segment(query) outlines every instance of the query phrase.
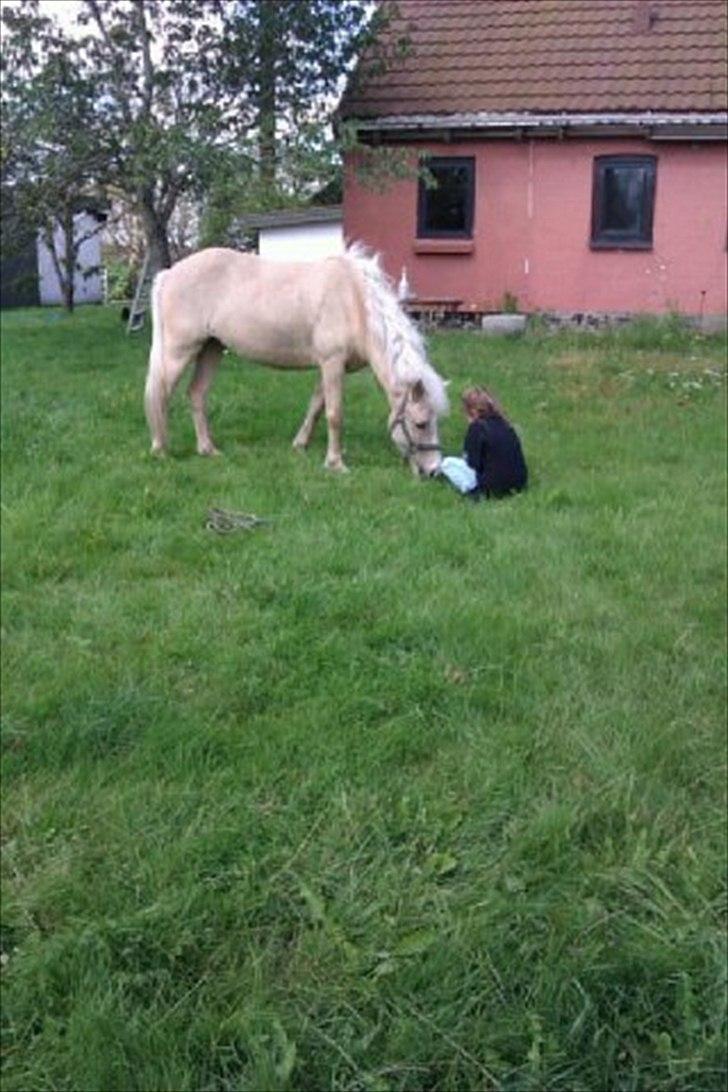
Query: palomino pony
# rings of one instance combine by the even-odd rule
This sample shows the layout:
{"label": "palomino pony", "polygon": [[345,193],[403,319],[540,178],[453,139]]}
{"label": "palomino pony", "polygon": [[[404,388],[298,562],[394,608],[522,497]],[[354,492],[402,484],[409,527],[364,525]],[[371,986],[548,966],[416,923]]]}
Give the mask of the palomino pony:
{"label": "palomino pony", "polygon": [[152,437],[152,452],[163,452],[167,442],[167,402],[187,365],[196,362],[188,391],[200,455],[216,454],[206,416],[206,395],[225,346],[260,363],[287,369],[318,366],[321,375],[293,445],[305,450],[324,408],[329,431],[325,467],[344,471],[341,446],[342,384],[345,373],[369,363],[389,402],[390,437],[417,474],[435,475],[441,462],[437,418],[448,410],[445,383],[428,362],[420,334],[400,307],[390,283],[377,261],[356,244],[340,256],[304,263],[279,263],[224,248],[204,249],[157,275],[152,292],[153,334],[145,396],[146,413]]}

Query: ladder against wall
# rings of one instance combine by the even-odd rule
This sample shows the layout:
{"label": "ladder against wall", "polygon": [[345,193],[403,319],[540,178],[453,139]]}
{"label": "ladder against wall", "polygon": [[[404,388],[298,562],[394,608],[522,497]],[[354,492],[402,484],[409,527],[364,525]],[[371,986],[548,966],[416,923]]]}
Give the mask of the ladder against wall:
{"label": "ladder against wall", "polygon": [[149,259],[149,253],[145,255],[140,275],[137,284],[127,323],[127,333],[132,333],[141,330],[144,324],[146,314],[150,305],[152,283],[154,278],[155,272]]}

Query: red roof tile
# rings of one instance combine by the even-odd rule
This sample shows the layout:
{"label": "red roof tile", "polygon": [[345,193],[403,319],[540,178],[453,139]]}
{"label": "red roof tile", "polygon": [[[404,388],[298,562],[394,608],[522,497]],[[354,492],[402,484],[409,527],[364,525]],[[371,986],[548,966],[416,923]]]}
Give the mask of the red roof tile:
{"label": "red roof tile", "polygon": [[346,117],[472,112],[587,113],[650,111],[713,112],[728,110],[728,8],[724,0],[399,0],[398,13],[384,33],[383,42],[393,42],[405,32],[410,42],[407,56],[390,62],[385,73],[366,75],[366,59],[343,99],[341,113]]}

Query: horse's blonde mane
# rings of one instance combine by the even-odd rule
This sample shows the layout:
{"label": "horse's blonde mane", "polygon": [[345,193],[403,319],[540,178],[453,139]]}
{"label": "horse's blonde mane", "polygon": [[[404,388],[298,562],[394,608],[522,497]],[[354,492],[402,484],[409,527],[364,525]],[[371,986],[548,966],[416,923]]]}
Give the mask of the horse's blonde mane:
{"label": "horse's blonde mane", "polygon": [[379,257],[360,243],[354,243],[346,248],[346,257],[359,272],[366,290],[365,304],[370,330],[390,368],[392,385],[412,385],[418,381],[422,383],[434,411],[439,417],[448,411],[448,400],[444,381],[429,363],[423,339],[414,324],[401,308],[391,281],[380,265]]}

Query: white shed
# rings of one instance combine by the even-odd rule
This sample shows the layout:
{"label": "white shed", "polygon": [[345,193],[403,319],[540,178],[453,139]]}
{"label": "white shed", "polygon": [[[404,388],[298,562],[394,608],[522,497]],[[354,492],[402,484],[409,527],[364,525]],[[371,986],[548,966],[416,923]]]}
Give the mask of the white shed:
{"label": "white shed", "polygon": [[311,206],[311,207],[246,216],[240,225],[249,230],[256,230],[258,237],[258,252],[261,257],[284,261],[311,260],[342,254],[344,249],[342,206]]}
{"label": "white shed", "polygon": [[[103,287],[101,267],[101,232],[106,216],[90,210],[84,210],[74,215],[74,231],[82,240],[78,255],[78,266],[74,279],[74,294],[76,304],[103,302]],[[63,305],[63,295],[51,252],[39,233],[37,246],[39,301],[43,305]],[[55,232],[55,244],[57,253],[64,254],[64,238],[60,225]],[[92,271],[86,276],[85,271]]]}

